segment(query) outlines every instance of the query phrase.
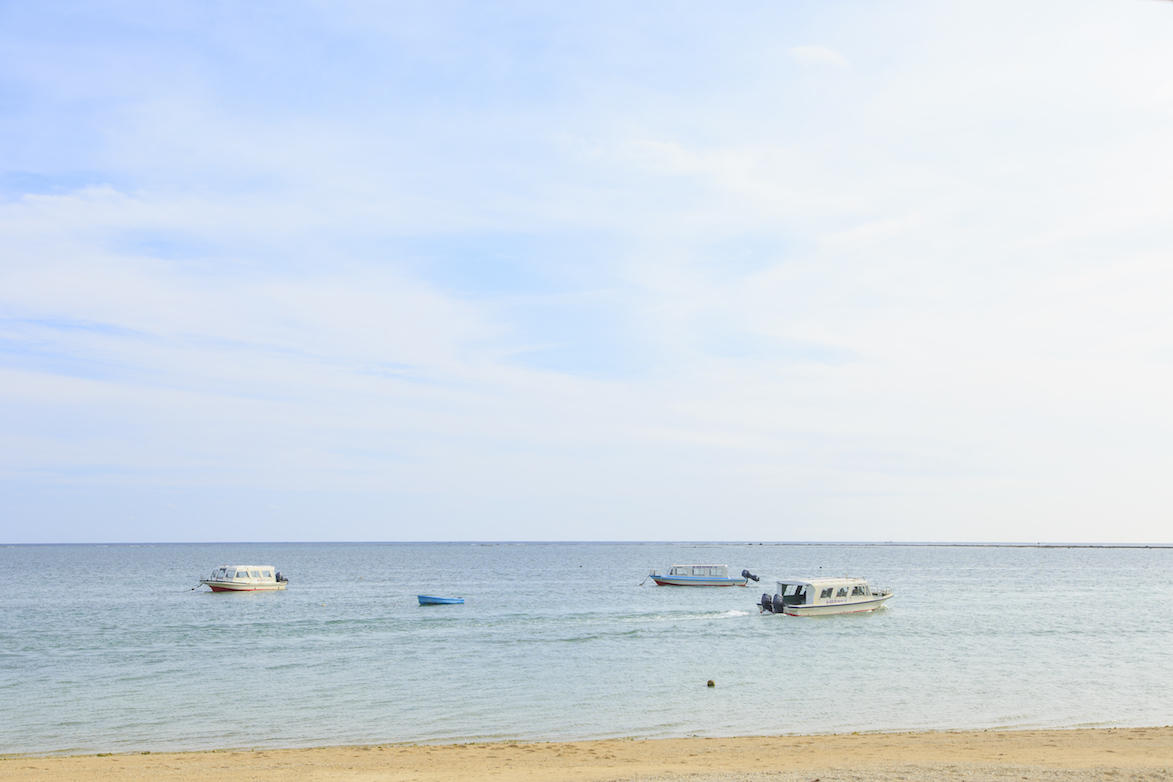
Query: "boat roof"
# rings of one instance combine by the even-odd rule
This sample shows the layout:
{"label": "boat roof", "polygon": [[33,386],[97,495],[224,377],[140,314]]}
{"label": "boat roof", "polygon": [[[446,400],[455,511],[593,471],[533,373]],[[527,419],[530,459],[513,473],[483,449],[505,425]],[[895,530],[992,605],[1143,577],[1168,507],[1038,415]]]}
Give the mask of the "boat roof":
{"label": "boat roof", "polygon": [[850,577],[821,577],[819,578],[805,578],[779,579],[777,583],[782,584],[793,584],[809,586],[820,588],[831,586],[866,584],[867,580],[862,578]]}
{"label": "boat roof", "polygon": [[729,567],[725,564],[707,563],[675,563],[671,566],[674,567]]}
{"label": "boat roof", "polygon": [[274,569],[274,565],[243,564],[224,564],[216,567],[216,569],[263,569]]}

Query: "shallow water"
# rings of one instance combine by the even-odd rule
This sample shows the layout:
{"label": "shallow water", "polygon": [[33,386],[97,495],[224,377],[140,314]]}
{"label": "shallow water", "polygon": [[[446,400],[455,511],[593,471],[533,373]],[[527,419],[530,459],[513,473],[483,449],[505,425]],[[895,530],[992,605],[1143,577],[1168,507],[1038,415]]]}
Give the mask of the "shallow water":
{"label": "shallow water", "polygon": [[[76,752],[513,739],[743,735],[877,730],[1162,725],[1173,721],[1173,549],[710,544],[328,544],[188,544],[1,547],[0,555],[0,752]],[[776,576],[859,575],[898,591],[885,609],[871,614],[802,619],[759,614],[755,603]],[[678,562],[717,562],[762,574],[762,583],[742,589],[639,586],[649,569]],[[188,589],[216,564],[272,563],[291,579],[285,593],[222,594]],[[417,606],[416,593],[465,596],[464,606]]]}

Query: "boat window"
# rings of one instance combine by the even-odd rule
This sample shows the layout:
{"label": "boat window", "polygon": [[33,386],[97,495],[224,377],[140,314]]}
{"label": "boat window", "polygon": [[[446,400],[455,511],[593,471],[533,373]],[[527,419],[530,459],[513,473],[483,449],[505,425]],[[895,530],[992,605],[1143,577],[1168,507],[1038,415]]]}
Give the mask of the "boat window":
{"label": "boat window", "polygon": [[855,586],[852,591],[852,596],[866,596],[867,593],[864,587],[860,586]]}
{"label": "boat window", "polygon": [[786,596],[793,596],[800,590],[800,586],[796,584],[786,584],[784,594]]}
{"label": "boat window", "polygon": [[262,574],[264,578],[271,578],[273,573],[269,570],[263,570]]}
{"label": "boat window", "polygon": [[235,578],[247,578],[248,576],[247,571],[241,570],[237,570],[235,573]]}
{"label": "boat window", "polygon": [[847,597],[847,587],[840,587],[837,593],[837,597]]}
{"label": "boat window", "polygon": [[257,570],[251,570],[250,572],[250,576],[254,578],[260,578],[260,572]]}
{"label": "boat window", "polygon": [[820,599],[827,599],[832,597],[834,589],[829,587],[822,589],[820,595]]}

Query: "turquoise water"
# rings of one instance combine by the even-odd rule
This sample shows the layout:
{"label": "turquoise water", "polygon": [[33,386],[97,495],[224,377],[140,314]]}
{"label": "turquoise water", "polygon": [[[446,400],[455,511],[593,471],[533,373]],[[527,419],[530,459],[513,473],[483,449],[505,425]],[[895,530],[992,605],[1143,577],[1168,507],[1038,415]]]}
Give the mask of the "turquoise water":
{"label": "turquoise water", "polygon": [[[744,735],[885,730],[1158,725],[1173,724],[1173,553],[1170,549],[1027,548],[646,543],[642,544],[196,544],[1,547],[0,559],[0,753],[81,752],[484,740]],[[804,619],[759,614],[755,603],[776,576],[859,575],[898,592],[885,609],[873,614]],[[763,575],[761,586],[691,589],[639,585],[649,570],[676,562],[717,562]],[[272,563],[291,579],[285,593],[223,594],[188,589],[216,564]],[[464,606],[418,607],[416,593],[465,596]]]}

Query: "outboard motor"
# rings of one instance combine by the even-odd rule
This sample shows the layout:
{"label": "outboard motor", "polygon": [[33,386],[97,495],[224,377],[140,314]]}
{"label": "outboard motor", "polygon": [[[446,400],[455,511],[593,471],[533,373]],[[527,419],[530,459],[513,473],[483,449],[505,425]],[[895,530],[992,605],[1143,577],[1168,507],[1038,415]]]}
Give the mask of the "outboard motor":
{"label": "outboard motor", "polygon": [[763,593],[761,599],[760,605],[763,612],[769,612],[773,613],[772,597],[767,593]]}
{"label": "outboard motor", "polygon": [[278,582],[287,582],[287,578],[284,577],[280,571],[276,571],[275,580]]}
{"label": "outboard motor", "polygon": [[740,572],[742,577],[752,581],[757,582],[760,580],[758,576],[749,572],[748,570],[744,569]]}
{"label": "outboard motor", "polygon": [[775,594],[773,597],[773,612],[779,614],[784,614],[784,601],[781,594]]}

